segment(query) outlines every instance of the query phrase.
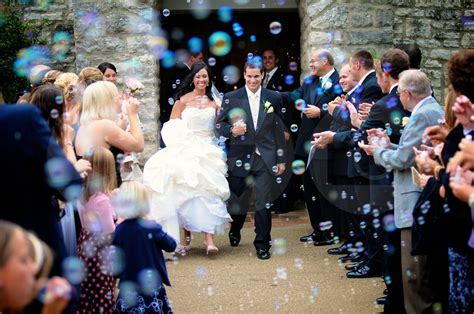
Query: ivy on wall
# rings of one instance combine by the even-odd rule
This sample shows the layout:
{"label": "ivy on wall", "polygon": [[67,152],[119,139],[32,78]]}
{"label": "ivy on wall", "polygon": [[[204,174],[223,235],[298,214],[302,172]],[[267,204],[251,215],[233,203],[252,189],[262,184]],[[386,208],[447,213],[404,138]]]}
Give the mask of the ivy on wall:
{"label": "ivy on wall", "polygon": [[40,43],[38,39],[40,28],[34,24],[23,19],[23,10],[26,8],[12,0],[8,0],[0,4],[0,94],[0,100],[2,95],[6,103],[11,103],[15,102],[19,94],[30,86],[27,78],[23,75],[14,70],[14,63],[20,50]]}

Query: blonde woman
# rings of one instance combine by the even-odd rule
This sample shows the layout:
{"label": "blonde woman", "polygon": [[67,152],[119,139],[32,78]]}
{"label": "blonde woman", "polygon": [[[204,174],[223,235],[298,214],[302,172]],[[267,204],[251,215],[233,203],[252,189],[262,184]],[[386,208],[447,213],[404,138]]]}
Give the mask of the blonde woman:
{"label": "blonde woman", "polygon": [[64,106],[65,118],[64,116],[65,123],[73,127],[77,132],[79,115],[80,105],[80,97],[78,89],[78,83],[79,77],[75,73],[67,72],[59,75],[54,83],[54,85],[62,89],[64,94]]}
{"label": "blonde woman", "polygon": [[117,182],[120,187],[121,182],[120,171],[120,164],[124,151],[131,152],[139,152],[143,151],[144,145],[144,140],[142,132],[139,125],[138,113],[139,105],[139,101],[133,97],[126,100],[130,130],[131,131],[127,132],[120,128],[116,122],[117,115],[121,110],[121,101],[116,86],[112,83],[105,81],[99,81],[88,86],[84,93],[82,103],[82,110],[80,120],[80,127],[78,131],[75,143],[76,153],[79,157],[83,156],[91,147],[104,147],[108,149],[113,153],[116,164],[116,170]]}

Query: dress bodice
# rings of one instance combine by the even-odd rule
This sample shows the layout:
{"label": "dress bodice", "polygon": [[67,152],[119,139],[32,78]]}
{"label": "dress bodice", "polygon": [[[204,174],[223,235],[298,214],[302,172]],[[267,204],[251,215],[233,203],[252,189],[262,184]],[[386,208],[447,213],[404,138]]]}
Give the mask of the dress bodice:
{"label": "dress bodice", "polygon": [[213,134],[215,122],[215,108],[210,107],[204,108],[190,107],[186,107],[183,111],[181,115],[181,119],[186,122],[188,129],[196,133],[202,133],[208,135]]}

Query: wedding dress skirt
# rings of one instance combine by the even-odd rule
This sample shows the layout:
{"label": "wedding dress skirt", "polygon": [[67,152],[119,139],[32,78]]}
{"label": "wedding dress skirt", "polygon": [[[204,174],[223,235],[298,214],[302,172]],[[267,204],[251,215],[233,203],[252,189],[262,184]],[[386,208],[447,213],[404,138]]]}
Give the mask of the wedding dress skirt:
{"label": "wedding dress skirt", "polygon": [[179,242],[178,220],[181,226],[192,232],[203,232],[210,233],[223,232],[224,224],[232,220],[226,209],[225,201],[230,197],[229,187],[225,176],[227,169],[224,153],[217,145],[213,131],[215,115],[215,110],[211,108],[199,109],[192,106],[183,110],[181,119],[173,119],[164,124],[161,133],[166,146],[153,155],[145,164],[143,176],[144,184],[152,190],[151,205],[151,218],[162,224],[165,230]]}

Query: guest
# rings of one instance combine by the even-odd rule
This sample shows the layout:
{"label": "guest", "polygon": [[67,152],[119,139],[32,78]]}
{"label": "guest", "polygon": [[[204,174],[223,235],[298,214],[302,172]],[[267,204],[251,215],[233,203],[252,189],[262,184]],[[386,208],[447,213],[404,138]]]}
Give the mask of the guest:
{"label": "guest", "polygon": [[401,247],[401,253],[403,284],[403,289],[405,308],[408,313],[419,313],[431,307],[434,297],[424,281],[426,260],[426,256],[419,256],[416,260],[411,254],[411,227],[413,223],[412,211],[421,192],[420,188],[413,183],[410,167],[414,165],[415,154],[412,147],[420,147],[422,140],[421,133],[426,127],[437,124],[439,119],[443,116],[442,108],[431,95],[430,83],[425,73],[415,70],[406,70],[399,75],[398,94],[405,110],[412,113],[400,139],[399,145],[392,144],[386,134],[375,130],[369,131],[379,136],[379,140],[366,145],[360,142],[359,146],[365,150],[368,155],[373,155],[376,164],[383,166],[386,170],[394,170],[394,213],[396,226],[401,229],[401,240],[406,244]]}
{"label": "guest", "polygon": [[51,70],[46,73],[41,82],[41,85],[50,84],[54,84],[56,80],[63,72],[56,70]]}
{"label": "guest", "polygon": [[139,125],[138,112],[139,102],[134,98],[130,98],[126,100],[128,112],[128,117],[130,125],[130,132],[127,132],[117,125],[116,118],[121,109],[121,104],[116,86],[110,82],[100,81],[88,86],[84,92],[80,122],[81,125],[78,131],[75,143],[76,153],[79,157],[83,156],[91,147],[104,147],[110,150],[113,154],[116,161],[116,173],[117,183],[120,187],[121,182],[120,169],[120,164],[123,158],[124,151],[133,152],[142,152],[144,145],[144,140],[142,132]]}
{"label": "guest", "polygon": [[69,72],[59,75],[54,84],[54,85],[62,89],[64,96],[64,106],[65,116],[64,118],[65,122],[73,128],[76,133],[79,126],[78,124],[80,108],[81,101],[81,97],[79,92],[78,85],[79,78],[76,74]]}
{"label": "guest", "polygon": [[79,84],[81,91],[84,91],[86,88],[88,86],[95,82],[102,81],[104,78],[103,74],[99,69],[91,67],[85,67],[80,71],[79,76]]}
{"label": "guest", "polygon": [[2,202],[2,209],[0,213],[0,219],[12,221],[27,229],[35,232],[38,237],[50,246],[55,255],[55,262],[53,266],[53,274],[59,274],[61,269],[61,263],[66,254],[64,241],[59,221],[58,205],[51,202],[53,196],[60,200],[74,201],[78,194],[72,192],[80,188],[82,180],[70,161],[68,161],[38,109],[30,105],[21,106],[0,106],[0,145],[2,149],[0,156],[0,163],[8,166],[3,168],[3,181],[9,183],[3,185],[0,191],[0,198]]}
{"label": "guest", "polygon": [[98,69],[102,72],[105,81],[108,81],[114,84],[117,84],[117,70],[115,66],[113,64],[106,62],[99,64]]}
{"label": "guest", "polygon": [[[141,312],[152,313],[173,313],[164,285],[171,286],[162,252],[173,252],[177,245],[174,239],[164,232],[161,226],[153,221],[144,219],[150,211],[148,192],[144,186],[137,182],[124,182],[115,198],[116,210],[119,219],[124,221],[119,224],[116,229],[113,243],[125,259],[123,270],[117,275],[120,279],[118,298],[114,310],[119,313]],[[130,291],[130,286],[138,288]],[[145,279],[146,284],[142,284]]]}
{"label": "guest", "polygon": [[78,312],[100,312],[111,313],[113,309],[113,279],[110,268],[110,245],[115,228],[113,210],[110,197],[112,192],[117,186],[115,172],[115,166],[114,157],[108,149],[100,147],[90,149],[83,158],[89,161],[92,166],[92,173],[84,180],[84,186],[78,206],[82,227],[78,242],[78,255],[85,265],[86,276],[81,283],[80,303],[78,308]]}
{"label": "guest", "polygon": [[[305,82],[301,87],[288,94],[286,93],[282,94],[286,102],[294,102],[299,99],[303,99],[305,103],[302,113],[301,123],[299,130],[298,138],[295,147],[295,158],[307,162],[311,146],[311,138],[314,131],[318,124],[320,128],[329,127],[329,123],[325,116],[328,113],[323,109],[323,105],[336,98],[337,95],[332,87],[333,83],[339,81],[339,75],[334,66],[334,59],[331,53],[324,49],[317,49],[311,55],[310,66],[313,74]],[[327,245],[332,243],[333,239],[329,232],[325,232],[321,231],[319,226],[324,220],[323,211],[329,210],[328,202],[320,194],[308,170],[303,174],[304,196],[312,230],[310,234],[300,237],[301,242],[311,241],[317,245]],[[321,121],[325,122],[319,125]]]}
{"label": "guest", "polygon": [[45,295],[48,301],[41,306],[43,313],[62,313],[68,303],[70,296],[71,288],[67,281],[59,277],[55,277],[47,281],[46,276],[49,273],[53,258],[50,249],[42,242],[32,234],[25,231],[17,225],[6,221],[0,220],[0,313],[15,313],[20,312],[26,308],[37,296],[41,287],[45,287]]}

